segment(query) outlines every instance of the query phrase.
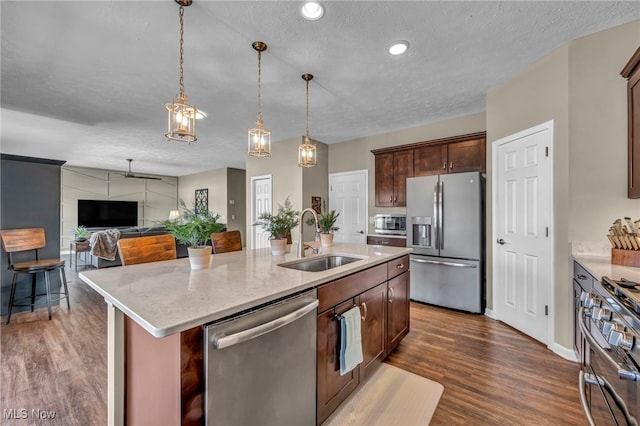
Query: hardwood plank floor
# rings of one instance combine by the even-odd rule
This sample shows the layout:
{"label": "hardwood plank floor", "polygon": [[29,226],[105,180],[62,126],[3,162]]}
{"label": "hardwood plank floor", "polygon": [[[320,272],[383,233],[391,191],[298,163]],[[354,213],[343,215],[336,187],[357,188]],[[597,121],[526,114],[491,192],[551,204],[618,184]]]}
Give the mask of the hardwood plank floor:
{"label": "hardwood plank floor", "polygon": [[[561,358],[536,341],[497,321],[481,315],[468,314],[411,302],[411,331],[386,361],[390,364],[442,383],[445,388],[431,425],[585,425],[577,390],[578,365]],[[106,425],[106,307],[104,299],[79,280],[75,272],[67,268],[72,310],[55,306],[52,321],[47,320],[46,308],[14,315],[9,325],[4,324],[5,316],[0,327],[0,424]],[[7,410],[27,409],[29,421],[6,419]],[[34,421],[32,410],[56,411],[56,417],[51,420]]]}
{"label": "hardwood plank floor", "polygon": [[469,314],[422,304],[411,301],[411,331],[386,360],[390,364],[438,382],[444,386],[445,390],[432,420],[431,425],[582,425],[586,424],[580,405],[577,385],[579,369],[579,364],[568,361],[554,354],[542,344],[506,325],[482,315]]}

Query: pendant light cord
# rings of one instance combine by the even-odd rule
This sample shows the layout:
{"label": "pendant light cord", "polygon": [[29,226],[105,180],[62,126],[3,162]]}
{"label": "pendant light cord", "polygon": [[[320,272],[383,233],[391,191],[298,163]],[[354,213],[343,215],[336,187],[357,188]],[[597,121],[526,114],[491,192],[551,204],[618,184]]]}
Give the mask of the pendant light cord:
{"label": "pendant light cord", "polygon": [[309,144],[310,140],[309,139],[309,80],[306,80],[306,139],[305,144]]}
{"label": "pendant light cord", "polygon": [[259,49],[258,54],[258,108],[257,119],[261,124],[262,120],[261,97],[261,53],[262,53]]}
{"label": "pendant light cord", "polygon": [[184,9],[181,5],[179,9],[180,25],[180,72],[179,70],[180,78],[180,98],[184,98],[184,91],[183,70],[183,46],[184,42],[183,38],[184,32],[184,26],[183,21]]}

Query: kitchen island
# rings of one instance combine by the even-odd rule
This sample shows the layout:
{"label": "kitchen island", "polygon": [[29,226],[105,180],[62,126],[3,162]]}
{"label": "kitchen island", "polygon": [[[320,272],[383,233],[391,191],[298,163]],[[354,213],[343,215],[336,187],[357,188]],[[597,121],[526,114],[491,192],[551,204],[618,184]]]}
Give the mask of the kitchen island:
{"label": "kitchen island", "polygon": [[[185,401],[184,364],[201,364],[202,325],[206,324],[305,290],[317,287],[383,265],[408,254],[411,249],[336,243],[332,248],[323,248],[323,254],[345,254],[361,258],[361,260],[321,272],[308,272],[285,268],[279,264],[296,260],[295,250],[283,256],[272,256],[269,249],[248,250],[214,255],[210,267],[204,270],[190,270],[189,259],[184,259],[82,272],[80,278],[105,298],[108,308],[109,379],[108,400],[109,424],[125,424],[125,391],[128,379],[138,373],[131,364],[135,361],[128,360],[125,372],[126,346],[140,344],[142,351],[137,354],[144,356],[144,349],[157,353],[167,354],[167,360],[156,365],[139,365],[143,379],[154,374],[169,382],[164,384],[164,388],[178,387],[173,401],[162,401],[162,395],[172,395],[170,391],[155,395],[145,415],[146,421],[152,421],[154,407],[158,407],[159,413],[172,407],[182,413],[173,424],[184,422]],[[191,403],[197,405],[201,398],[197,392]],[[138,408],[145,405],[142,401],[136,400]],[[190,388],[201,388],[197,381]],[[166,371],[175,367],[178,371]]]}

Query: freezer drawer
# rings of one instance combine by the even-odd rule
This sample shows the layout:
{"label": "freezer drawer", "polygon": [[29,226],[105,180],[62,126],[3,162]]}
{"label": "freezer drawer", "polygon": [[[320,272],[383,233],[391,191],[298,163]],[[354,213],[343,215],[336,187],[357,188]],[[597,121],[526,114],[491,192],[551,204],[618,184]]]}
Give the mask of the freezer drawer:
{"label": "freezer drawer", "polygon": [[484,292],[482,278],[481,262],[447,258],[410,255],[410,262],[411,267],[410,286],[411,299],[439,306],[477,313],[482,313],[483,307]]}
{"label": "freezer drawer", "polygon": [[206,425],[232,425],[236,426],[271,425],[315,425],[316,419],[317,292],[313,290],[251,312],[205,327],[205,407]]}

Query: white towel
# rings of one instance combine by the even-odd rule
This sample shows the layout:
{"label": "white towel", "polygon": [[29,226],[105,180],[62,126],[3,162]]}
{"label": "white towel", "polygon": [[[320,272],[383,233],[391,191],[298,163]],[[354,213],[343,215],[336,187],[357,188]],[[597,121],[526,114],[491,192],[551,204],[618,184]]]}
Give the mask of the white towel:
{"label": "white towel", "polygon": [[356,306],[342,314],[341,323],[341,336],[340,359],[340,374],[343,375],[354,369],[359,364],[363,361],[362,345],[361,340],[361,317],[360,308]]}

